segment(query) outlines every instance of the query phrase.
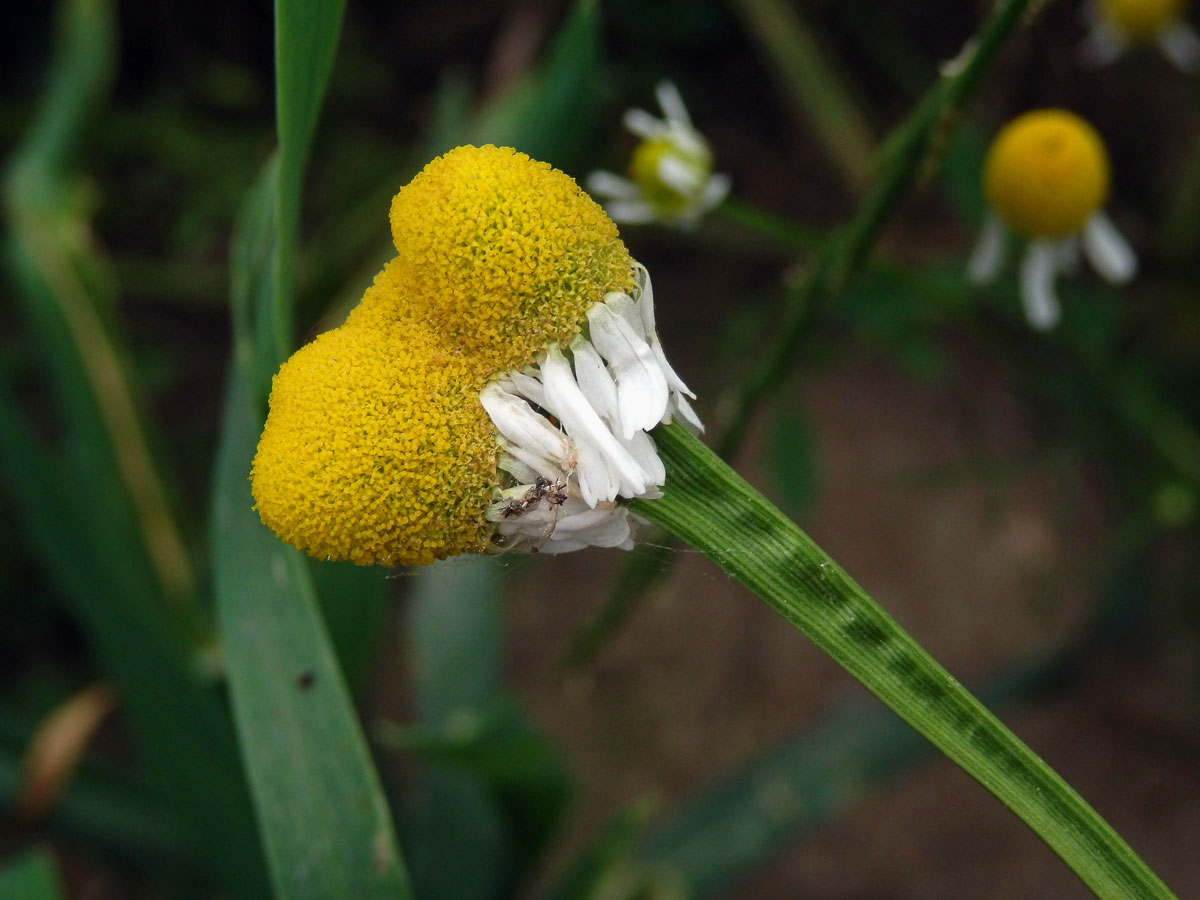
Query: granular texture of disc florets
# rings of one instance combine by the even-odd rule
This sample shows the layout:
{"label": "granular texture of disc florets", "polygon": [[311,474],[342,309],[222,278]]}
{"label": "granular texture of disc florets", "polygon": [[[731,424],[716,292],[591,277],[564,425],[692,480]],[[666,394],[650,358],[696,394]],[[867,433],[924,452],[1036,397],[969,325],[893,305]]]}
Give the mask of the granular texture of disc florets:
{"label": "granular texture of disc florets", "polygon": [[1077,115],[1063,110],[1047,109],[1026,113],[1013,120],[998,133],[987,155],[984,176],[985,190],[991,206],[1008,225],[1025,236],[1055,238],[1079,231],[1092,214],[1102,206],[1107,196],[1110,182],[1110,165],[1102,140],[1093,128]]}
{"label": "granular texture of disc florets", "polygon": [[365,564],[425,564],[450,555],[485,550],[491,529],[482,516],[497,481],[495,432],[477,397],[484,380],[469,361],[452,352],[423,325],[388,312],[400,300],[394,294],[394,265],[384,270],[346,323],[298,350],[274,377],[268,417],[252,468],[252,490],[261,519],[280,536],[313,555]]}
{"label": "granular texture of disc florets", "polygon": [[481,368],[493,374],[530,364],[550,342],[567,345],[585,320],[586,310],[610,291],[629,291],[632,286],[632,261],[609,217],[569,176],[510,148],[461,147],[429,163],[394,199],[389,217],[405,288],[406,314],[430,325],[442,339],[457,345]]}

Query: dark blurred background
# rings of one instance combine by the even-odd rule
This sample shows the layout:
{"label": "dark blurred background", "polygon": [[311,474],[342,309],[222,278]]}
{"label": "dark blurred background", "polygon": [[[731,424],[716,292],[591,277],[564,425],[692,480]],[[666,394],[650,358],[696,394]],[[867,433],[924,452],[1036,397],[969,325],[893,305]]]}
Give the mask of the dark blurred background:
{"label": "dark blurred background", "polygon": [[[1200,417],[1200,85],[1148,50],[1093,71],[1076,59],[1085,30],[1079,4],[1063,0],[1014,38],[942,151],[940,173],[921,184],[884,235],[879,256],[911,279],[864,278],[807,333],[792,378],[756,420],[736,467],[787,511],[955,675],[972,687],[1003,694],[1002,718],[1108,818],[1180,897],[1200,896],[1200,740],[1197,483],[1187,461]],[[119,4],[119,68],[110,106],[98,111],[81,164],[135,369],[148,409],[177,468],[176,501],[189,537],[202,543],[229,340],[227,252],[233,215],[275,140],[271,6],[211,0],[202,4]],[[562,558],[526,558],[505,568],[508,677],[533,719],[563,750],[579,782],[575,806],[554,859],[564,859],[637,796],[653,795],[667,808],[759,752],[837,716],[880,712],[843,672],[698,554],[681,550],[667,575],[591,659],[564,672],[559,663],[576,635],[605,605],[624,555],[590,550]],[[387,256],[386,204],[457,123],[527,74],[568,11],[551,0],[503,3],[351,3],[310,170],[298,277],[300,341],[337,321]],[[622,169],[634,142],[619,126],[624,107],[652,109],[656,81],[674,79],[740,200],[821,230],[845,221],[862,193],[794,100],[752,27],[753,3],[604,2],[603,70],[573,129],[534,151],[580,180],[594,168]],[[907,898],[1087,897],[1087,891],[1020,822],[950,764],[927,754],[842,802],[842,814],[791,842],[728,897]],[[960,276],[983,212],[977,173],[990,134],[1013,114],[1038,106],[1064,106],[1089,118],[1107,141],[1116,174],[1107,210],[1140,254],[1142,273],[1119,293],[1087,274],[1060,288],[1067,310],[1062,336],[1035,336],[1021,321],[1012,277],[982,291]],[[625,242],[653,274],[663,340],[708,422],[720,422],[719,399],[748,372],[805,257],[716,212],[695,233],[627,226]],[[898,124],[980,21],[988,3],[815,1],[794,4],[876,143]],[[0,482],[0,705],[14,721],[34,721],[66,694],[100,677],[84,633],[63,605]],[[53,5],[19,4],[0,37],[0,136],[12,148],[29,122],[53,42]],[[149,877],[51,829],[9,823],[0,830],[0,854],[45,834],[57,850],[75,898],[175,896]],[[402,612],[409,578],[380,571],[398,601],[362,698],[365,718],[405,718],[408,705]],[[0,350],[32,409],[45,397],[21,320],[6,301]],[[97,736],[97,752],[122,761],[132,754],[117,713]],[[404,781],[404,761],[381,753],[386,778]]]}

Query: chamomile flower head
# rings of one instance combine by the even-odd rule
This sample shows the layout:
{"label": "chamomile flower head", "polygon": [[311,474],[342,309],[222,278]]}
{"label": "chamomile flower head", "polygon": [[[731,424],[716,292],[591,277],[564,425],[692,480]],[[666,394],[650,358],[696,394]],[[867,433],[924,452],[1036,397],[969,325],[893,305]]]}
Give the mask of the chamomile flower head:
{"label": "chamomile flower head", "polygon": [[1117,59],[1130,47],[1157,46],[1165,56],[1181,70],[1193,74],[1200,71],[1200,37],[1186,21],[1187,0],[1095,0],[1087,11],[1090,24],[1089,33],[1082,47],[1084,61],[1094,65],[1106,65]]}
{"label": "chamomile flower head", "polygon": [[593,545],[630,547],[636,522],[619,499],[656,496],[666,474],[647,431],[676,414],[700,427],[684,395],[692,396],[667,362],[656,332],[650,276],[629,257],[610,219],[569,177],[510,149],[461,147],[434,161],[395,197],[390,218],[398,255],[382,270],[344,324],[297,351],[277,373],[250,480],[259,515],[279,536],[314,555],[364,564],[423,564],[456,554],[521,548],[557,552]]}
{"label": "chamomile flower head", "polygon": [[1110,163],[1102,139],[1088,123],[1073,113],[1056,109],[1029,111],[1010,122],[996,135],[985,160],[983,177],[984,191],[991,210],[967,270],[972,280],[982,283],[995,278],[1003,264],[1005,239],[1010,230],[1029,242],[1021,267],[1022,298],[1030,324],[1042,330],[1055,326],[1060,315],[1053,285],[1057,272],[1073,268],[1080,247],[1097,271],[1110,282],[1121,283],[1130,279],[1137,269],[1134,253],[1102,211],[1111,184]]}
{"label": "chamomile flower head", "polygon": [[714,157],[708,142],[694,127],[679,92],[671,82],[662,81],[655,91],[664,117],[660,119],[640,109],[627,110],[623,122],[640,140],[634,151],[626,178],[603,170],[592,173],[587,180],[589,190],[605,199],[606,212],[617,222],[634,223],[660,222],[689,227],[723,200],[731,187],[728,175],[713,173]]}

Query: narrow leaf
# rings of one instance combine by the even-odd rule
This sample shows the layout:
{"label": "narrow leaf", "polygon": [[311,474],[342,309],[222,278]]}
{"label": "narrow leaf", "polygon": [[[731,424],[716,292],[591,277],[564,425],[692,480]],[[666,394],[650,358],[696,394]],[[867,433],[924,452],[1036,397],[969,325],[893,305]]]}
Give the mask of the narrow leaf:
{"label": "narrow leaf", "polygon": [[246,381],[235,375],[228,394],[219,456],[212,543],[219,619],[224,640],[235,716],[277,898],[404,898],[411,896],[386,802],[319,610],[304,558],[280,542],[261,522],[254,510],[247,475],[260,426]]}
{"label": "narrow leaf", "polygon": [[653,434],[669,471],[663,499],[631,503],[635,512],[674,532],[744,584],[851,673],[875,695],[1018,815],[1102,898],[1166,898],[1174,895],[1096,812],[931,657],[844,572],[800,530],[702,444],[677,424],[657,428]]}

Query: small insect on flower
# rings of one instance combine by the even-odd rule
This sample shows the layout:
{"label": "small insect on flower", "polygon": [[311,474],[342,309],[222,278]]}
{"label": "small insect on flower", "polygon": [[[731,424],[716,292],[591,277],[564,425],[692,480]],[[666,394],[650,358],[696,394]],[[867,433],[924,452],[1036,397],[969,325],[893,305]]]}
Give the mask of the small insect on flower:
{"label": "small insect on flower", "polygon": [[555,553],[595,546],[630,548],[638,521],[620,500],[657,497],[666,474],[649,431],[676,416],[695,429],[701,427],[686,398],[693,395],[668,363],[657,334],[649,274],[629,256],[612,221],[569,177],[510,148],[461,147],[433,161],[395,196],[389,213],[397,256],[385,266],[344,324],[297,351],[277,373],[250,480],[261,519],[285,540],[319,557],[369,564],[423,564],[460,553],[523,551]]}
{"label": "small insect on flower", "polygon": [[693,227],[704,214],[719,204],[729,192],[730,180],[727,175],[713,173],[713,153],[706,139],[695,129],[677,88],[670,81],[662,81],[655,90],[664,118],[660,119],[640,109],[628,109],[623,117],[626,128],[641,139],[634,151],[627,178],[605,171],[597,171],[588,176],[587,185],[591,192],[605,199],[605,210],[617,222],[636,224],[654,222]]}
{"label": "small insect on flower", "polygon": [[1134,276],[1138,264],[1133,251],[1102,210],[1110,186],[1110,163],[1101,138],[1085,120],[1065,110],[1047,109],[1025,113],[1007,124],[996,136],[987,155],[983,175],[985,193],[991,208],[968,266],[968,275],[976,284],[992,280],[1002,268],[1008,230],[1029,240],[1020,271],[1021,296],[1029,324],[1040,331],[1054,327],[1061,316],[1054,285],[1057,273],[1074,269],[1081,249],[1098,273],[1114,284],[1124,283]]}
{"label": "small insect on flower", "polygon": [[1096,66],[1109,65],[1132,47],[1157,46],[1167,59],[1183,72],[1193,75],[1200,71],[1200,36],[1186,20],[1187,0],[1094,0],[1086,9],[1090,31],[1081,48],[1081,55],[1086,63]]}

